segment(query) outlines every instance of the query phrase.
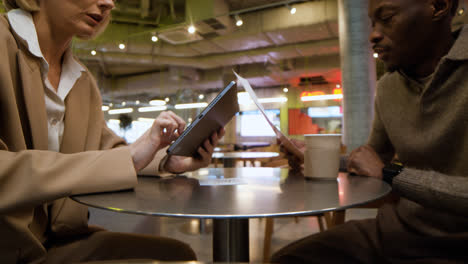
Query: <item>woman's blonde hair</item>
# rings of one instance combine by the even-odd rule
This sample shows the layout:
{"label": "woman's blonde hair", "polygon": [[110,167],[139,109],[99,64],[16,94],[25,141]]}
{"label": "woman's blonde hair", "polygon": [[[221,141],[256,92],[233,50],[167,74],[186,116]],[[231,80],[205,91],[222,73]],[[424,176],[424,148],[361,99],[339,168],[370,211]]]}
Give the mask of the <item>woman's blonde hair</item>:
{"label": "woman's blonde hair", "polygon": [[31,12],[39,11],[39,5],[38,0],[3,0],[4,6],[6,7],[7,11],[20,8],[26,11]]}

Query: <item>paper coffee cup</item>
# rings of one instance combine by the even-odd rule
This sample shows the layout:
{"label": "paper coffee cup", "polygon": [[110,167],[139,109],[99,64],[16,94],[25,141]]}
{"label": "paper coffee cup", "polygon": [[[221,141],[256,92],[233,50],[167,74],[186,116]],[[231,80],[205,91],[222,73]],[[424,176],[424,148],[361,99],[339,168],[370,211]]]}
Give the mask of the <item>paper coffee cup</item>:
{"label": "paper coffee cup", "polygon": [[308,178],[321,179],[336,179],[338,175],[340,162],[341,134],[310,134],[305,136],[306,149],[304,155],[304,176]]}

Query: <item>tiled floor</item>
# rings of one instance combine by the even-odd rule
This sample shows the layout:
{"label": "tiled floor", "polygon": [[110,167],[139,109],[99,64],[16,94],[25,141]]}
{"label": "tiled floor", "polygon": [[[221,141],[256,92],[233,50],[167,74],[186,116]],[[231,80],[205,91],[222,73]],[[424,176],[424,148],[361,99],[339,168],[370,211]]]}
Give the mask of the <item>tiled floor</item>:
{"label": "tiled floor", "polygon": [[[205,233],[197,234],[199,220],[180,218],[152,217],[147,216],[116,213],[99,209],[90,208],[90,223],[101,226],[111,231],[140,233],[175,238],[190,244],[197,254],[199,261],[212,261],[212,234],[210,228],[210,220],[208,220]],[[274,223],[274,230],[271,247],[272,253],[291,242],[319,231],[316,217],[299,217],[297,222],[294,218],[275,218]],[[263,243],[265,227],[265,219],[251,219],[249,223],[250,225],[250,258],[251,262],[262,262],[263,258]],[[346,219],[361,219],[375,217],[376,210],[372,209],[353,209],[347,210]]]}

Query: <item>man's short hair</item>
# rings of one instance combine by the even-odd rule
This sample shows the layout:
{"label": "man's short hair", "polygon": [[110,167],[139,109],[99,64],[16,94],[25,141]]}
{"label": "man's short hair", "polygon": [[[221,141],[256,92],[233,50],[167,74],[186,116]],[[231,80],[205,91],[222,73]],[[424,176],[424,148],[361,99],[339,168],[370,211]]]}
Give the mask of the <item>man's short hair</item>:
{"label": "man's short hair", "polygon": [[13,9],[17,9],[19,8],[29,12],[32,12],[39,11],[39,7],[38,0],[3,0],[4,5],[8,11]]}

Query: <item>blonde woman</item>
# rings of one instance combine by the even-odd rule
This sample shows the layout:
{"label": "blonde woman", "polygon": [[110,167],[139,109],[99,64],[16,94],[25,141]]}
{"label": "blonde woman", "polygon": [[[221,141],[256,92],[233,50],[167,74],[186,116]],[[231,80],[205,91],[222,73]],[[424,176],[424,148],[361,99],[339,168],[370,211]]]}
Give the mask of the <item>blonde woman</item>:
{"label": "blonde woman", "polygon": [[199,150],[200,159],[173,156],[165,157],[163,148],[176,138],[185,125],[184,121],[172,112],[161,113],[147,132],[134,143],[128,146],[106,127],[101,108],[101,98],[95,80],[89,72],[72,54],[70,47],[73,36],[88,39],[103,31],[110,18],[110,12],[114,5],[113,0],[3,0],[9,12],[0,17],[0,122],[0,263],[66,263],[99,260],[143,258],[165,260],[194,260],[195,255],[189,246],[176,240],[147,236],[115,233],[88,227],[87,222],[87,208],[72,201],[67,196],[75,194],[132,188],[137,182],[136,174],[142,170],[152,170],[156,173],[194,170],[209,164],[214,147],[224,132],[215,133]]}

